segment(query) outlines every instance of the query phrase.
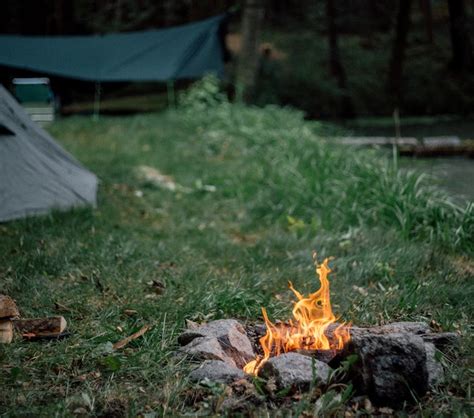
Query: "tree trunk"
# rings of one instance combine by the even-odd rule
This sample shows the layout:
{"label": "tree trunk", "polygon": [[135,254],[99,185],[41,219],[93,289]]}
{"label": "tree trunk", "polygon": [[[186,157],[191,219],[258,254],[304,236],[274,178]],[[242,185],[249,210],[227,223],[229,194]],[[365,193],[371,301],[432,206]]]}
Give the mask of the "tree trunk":
{"label": "tree trunk", "polygon": [[122,28],[123,12],[123,7],[122,0],[118,0],[115,2],[114,9],[115,9],[114,14],[114,30],[115,32],[119,32]]}
{"label": "tree trunk", "polygon": [[336,0],[326,0],[326,13],[328,29],[329,53],[329,59],[330,75],[336,79],[338,86],[342,93],[341,108],[341,117],[352,117],[355,115],[354,108],[351,98],[347,90],[347,79],[345,70],[340,59],[338,40],[337,23],[336,25],[337,13],[334,2]]}
{"label": "tree trunk", "polygon": [[473,52],[473,48],[469,32],[466,13],[464,0],[448,0],[448,4],[450,17],[450,28],[452,48],[452,58],[451,65],[453,69],[458,71],[471,69],[474,63]]}
{"label": "tree trunk", "polygon": [[389,94],[392,96],[395,106],[399,106],[402,97],[402,81],[403,65],[408,33],[410,24],[410,15],[412,3],[412,0],[400,0],[397,17],[395,38],[393,46],[389,72],[388,89]]}
{"label": "tree trunk", "polygon": [[433,24],[432,7],[431,0],[420,0],[420,7],[424,16],[426,32],[427,40],[432,45],[434,41]]}
{"label": "tree trunk", "polygon": [[264,13],[263,0],[246,0],[244,6],[242,20],[242,27],[241,32],[242,40],[242,44],[237,66],[236,83],[237,100],[241,101],[250,102],[254,99],[259,60],[259,52],[258,48],[260,40],[261,29]]}

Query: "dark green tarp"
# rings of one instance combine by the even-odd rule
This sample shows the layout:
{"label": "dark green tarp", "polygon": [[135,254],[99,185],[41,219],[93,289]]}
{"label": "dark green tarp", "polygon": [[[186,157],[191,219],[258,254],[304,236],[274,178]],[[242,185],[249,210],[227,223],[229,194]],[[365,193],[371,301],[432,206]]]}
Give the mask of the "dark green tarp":
{"label": "dark green tarp", "polygon": [[48,37],[0,35],[0,65],[31,70],[59,76],[92,81],[164,81],[200,77],[209,72],[221,76],[223,72],[223,60],[222,41],[219,35],[219,26],[226,15],[221,15],[190,24],[159,30],[111,34],[100,36],[55,36]]}

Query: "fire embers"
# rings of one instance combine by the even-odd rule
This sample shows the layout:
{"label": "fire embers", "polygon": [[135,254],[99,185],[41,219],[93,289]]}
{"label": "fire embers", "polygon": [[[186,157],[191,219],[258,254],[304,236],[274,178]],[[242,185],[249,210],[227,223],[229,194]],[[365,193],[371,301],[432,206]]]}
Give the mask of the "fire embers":
{"label": "fire embers", "polygon": [[265,307],[262,311],[266,327],[266,334],[260,340],[260,344],[263,351],[263,355],[246,364],[243,370],[247,373],[257,375],[262,367],[270,357],[293,351],[305,350],[310,351],[321,351],[325,355],[342,350],[350,339],[349,326],[345,324],[336,324],[336,318],[331,307],[328,275],[331,271],[328,265],[329,259],[325,259],[321,265],[317,264],[316,253],[312,253],[315,262],[316,272],[319,278],[320,286],[319,290],[305,297],[294,288],[290,281],[289,287],[298,299],[293,308],[293,319],[287,323],[273,324],[268,317]]}

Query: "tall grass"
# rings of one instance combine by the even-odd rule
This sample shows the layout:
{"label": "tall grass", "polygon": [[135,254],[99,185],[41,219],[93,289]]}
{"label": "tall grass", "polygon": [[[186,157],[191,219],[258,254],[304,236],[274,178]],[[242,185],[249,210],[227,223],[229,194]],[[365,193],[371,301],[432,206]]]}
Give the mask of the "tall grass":
{"label": "tall grass", "polygon": [[406,239],[416,239],[441,245],[446,248],[472,252],[474,248],[474,207],[472,203],[463,208],[457,204],[444,192],[434,187],[428,176],[409,170],[398,170],[386,159],[376,152],[365,149],[357,150],[333,144],[323,136],[309,129],[299,112],[273,107],[264,109],[248,108],[222,104],[188,120],[192,128],[206,130],[201,139],[201,146],[219,148],[224,144],[230,144],[236,159],[227,163],[235,172],[234,180],[227,192],[244,197],[258,222],[270,223],[285,220],[289,216],[300,219],[305,224],[315,224],[324,229],[338,231],[349,227],[372,226],[394,228]]}

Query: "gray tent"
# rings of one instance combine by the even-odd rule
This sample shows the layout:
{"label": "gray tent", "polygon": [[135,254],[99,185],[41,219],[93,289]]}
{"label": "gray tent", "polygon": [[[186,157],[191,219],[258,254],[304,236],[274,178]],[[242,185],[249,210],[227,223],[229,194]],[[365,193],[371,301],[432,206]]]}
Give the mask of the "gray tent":
{"label": "gray tent", "polygon": [[45,214],[54,209],[67,209],[87,205],[96,206],[97,178],[54,141],[50,135],[30,120],[29,116],[4,87],[0,85],[0,222],[25,217],[31,215]]}

